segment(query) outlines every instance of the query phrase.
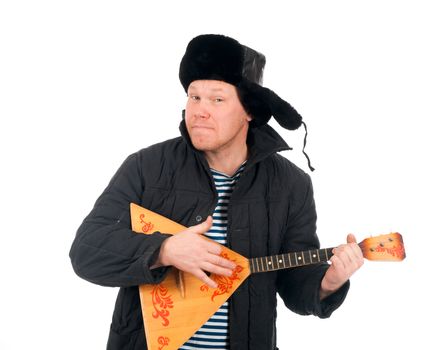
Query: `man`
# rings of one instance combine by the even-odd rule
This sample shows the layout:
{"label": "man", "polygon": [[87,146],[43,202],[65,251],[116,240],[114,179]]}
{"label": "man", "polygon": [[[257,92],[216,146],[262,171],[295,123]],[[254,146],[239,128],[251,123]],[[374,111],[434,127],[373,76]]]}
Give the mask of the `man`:
{"label": "man", "polygon": [[[267,123],[272,115],[284,128],[297,129],[302,123],[300,115],[272,91],[260,85],[265,61],[264,56],[231,38],[219,35],[203,35],[195,38],[189,43],[180,66],[180,80],[189,97],[180,127],[182,136],[144,149],[128,157],[79,228],[70,253],[74,270],[81,277],[97,284],[120,287],[108,341],[107,349],[146,349],[138,291],[138,285],[161,283],[170,265],[192,274],[214,289],[217,285],[208,276],[208,272],[230,276],[235,264],[219,256],[222,246],[203,239],[203,234],[247,257],[257,257],[320,248],[316,230],[316,215],[311,182],[308,175],[276,152],[289,149],[286,143]],[[327,317],[343,302],[349,287],[349,278],[363,263],[362,254],[353,236],[349,235],[346,243],[336,248],[330,264],[320,263],[297,268],[251,275],[222,307],[181,349],[199,349],[206,348],[240,350],[276,350],[276,293],[280,294],[289,309],[303,315],[312,314],[322,318]],[[167,232],[148,235],[136,234],[130,230],[129,205],[131,201],[165,216],[189,228],[173,236]]]}

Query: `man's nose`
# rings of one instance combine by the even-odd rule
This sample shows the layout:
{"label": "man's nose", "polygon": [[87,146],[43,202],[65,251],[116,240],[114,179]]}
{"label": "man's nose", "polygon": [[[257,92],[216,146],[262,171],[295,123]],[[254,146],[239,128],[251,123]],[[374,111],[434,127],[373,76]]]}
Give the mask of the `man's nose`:
{"label": "man's nose", "polygon": [[210,117],[210,114],[208,109],[205,104],[206,103],[201,102],[198,107],[196,111],[195,115],[197,118],[206,119]]}
{"label": "man's nose", "polygon": [[197,117],[201,119],[208,119],[210,116],[211,115],[207,112],[204,112],[197,114]]}

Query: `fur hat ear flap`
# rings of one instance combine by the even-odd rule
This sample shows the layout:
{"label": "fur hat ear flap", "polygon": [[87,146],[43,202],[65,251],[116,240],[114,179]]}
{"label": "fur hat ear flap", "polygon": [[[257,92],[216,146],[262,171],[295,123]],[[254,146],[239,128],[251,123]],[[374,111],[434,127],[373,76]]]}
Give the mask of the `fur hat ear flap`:
{"label": "fur hat ear flap", "polygon": [[265,88],[264,89],[268,90],[269,97],[268,100],[271,113],[279,124],[281,126],[289,130],[293,130],[297,129],[301,126],[302,122],[302,118],[300,114],[287,102],[279,97],[276,93],[269,89]]}
{"label": "fur hat ear flap", "polygon": [[269,95],[268,90],[259,85],[246,80],[243,80],[237,87],[239,98],[245,110],[252,118],[250,125],[252,127],[258,127],[267,124],[271,117],[272,113],[268,103]]}
{"label": "fur hat ear flap", "polygon": [[298,112],[287,102],[282,99],[275,93],[271,90],[246,80],[244,80],[237,86],[240,100],[247,113],[252,116],[251,127],[256,127],[267,124],[271,117],[274,116],[279,125],[289,130],[294,130],[299,128],[302,123],[302,118]]}

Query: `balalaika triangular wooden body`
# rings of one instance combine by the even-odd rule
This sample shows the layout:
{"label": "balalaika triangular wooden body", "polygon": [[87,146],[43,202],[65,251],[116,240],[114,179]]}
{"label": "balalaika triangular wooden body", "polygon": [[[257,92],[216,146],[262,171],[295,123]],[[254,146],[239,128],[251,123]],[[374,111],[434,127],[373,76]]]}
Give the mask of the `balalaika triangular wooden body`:
{"label": "balalaika triangular wooden body", "polygon": [[[228,299],[250,274],[254,273],[271,271],[328,261],[332,255],[332,248],[321,249],[248,259],[223,246],[222,256],[236,263],[237,267],[231,277],[227,277],[211,274],[210,278],[214,280],[219,286],[215,289],[210,288],[192,275],[172,269],[162,283],[155,285],[143,285],[139,286],[143,318],[148,350],[176,350],[188,340]],[[401,235],[396,232],[391,234],[368,238],[359,243],[365,258],[370,260],[399,261],[405,259],[405,251]],[[139,233],[150,234],[156,231],[175,234],[187,228],[169,219],[135,204],[131,202],[130,207],[132,230]]]}

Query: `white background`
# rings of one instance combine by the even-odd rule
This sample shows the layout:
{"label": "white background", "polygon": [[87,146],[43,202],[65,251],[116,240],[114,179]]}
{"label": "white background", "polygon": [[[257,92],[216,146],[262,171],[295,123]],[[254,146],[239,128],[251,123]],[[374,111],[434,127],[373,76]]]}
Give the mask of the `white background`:
{"label": "white background", "polygon": [[[177,135],[185,94],[178,80],[178,65],[189,39],[201,33],[225,33],[267,55],[264,84],[295,106],[309,126],[307,150],[317,171],[312,173],[319,216],[318,231],[323,248],[341,244],[349,231],[361,238],[398,230],[405,239],[407,259],[400,263],[367,262],[352,279],[352,288],[344,305],[327,320],[294,315],[279,302],[278,319],[278,344],[281,350],[301,349],[368,349],[437,348],[444,343],[444,325],[440,327],[445,311],[442,256],[445,244],[445,149],[444,130],[446,86],[445,13],[440,1],[209,1],[12,1],[0,3],[0,146],[2,170],[0,174],[1,206],[0,267],[0,349],[104,349],[117,289],[97,286],[77,278],[71,267],[68,252],[78,226],[125,157],[138,149]],[[284,154],[307,171],[306,162],[301,152],[303,130],[291,132],[277,129],[295,150]]]}

